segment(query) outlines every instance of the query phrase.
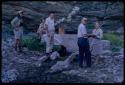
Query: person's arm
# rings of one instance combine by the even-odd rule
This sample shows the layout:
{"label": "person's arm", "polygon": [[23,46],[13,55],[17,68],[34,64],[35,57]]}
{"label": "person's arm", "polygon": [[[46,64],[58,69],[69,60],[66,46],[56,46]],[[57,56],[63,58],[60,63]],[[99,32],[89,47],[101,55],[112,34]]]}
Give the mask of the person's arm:
{"label": "person's arm", "polygon": [[47,34],[50,38],[50,34],[48,28],[48,19],[46,19],[45,22],[44,26]]}
{"label": "person's arm", "polygon": [[19,26],[20,24],[19,20],[16,16],[11,22],[11,24],[14,28]]}

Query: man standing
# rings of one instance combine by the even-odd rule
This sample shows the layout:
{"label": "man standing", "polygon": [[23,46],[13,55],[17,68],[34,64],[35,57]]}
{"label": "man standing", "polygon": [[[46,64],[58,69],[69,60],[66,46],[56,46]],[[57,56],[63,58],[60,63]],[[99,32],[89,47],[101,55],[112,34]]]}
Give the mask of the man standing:
{"label": "man standing", "polygon": [[79,65],[82,69],[83,65],[83,60],[86,62],[87,66],[85,67],[91,67],[91,55],[90,51],[89,42],[87,36],[86,26],[85,26],[87,22],[87,18],[84,17],[81,21],[80,25],[78,27],[78,32],[77,37],[78,35],[78,40],[79,54]]}
{"label": "man standing", "polygon": [[23,34],[23,19],[22,19],[24,11],[20,10],[22,11],[19,11],[17,15],[11,22],[12,27],[14,28],[15,42],[15,46],[14,47],[16,51],[21,52],[22,52],[22,46],[21,42]]}
{"label": "man standing", "polygon": [[51,12],[50,11],[49,16],[50,17],[46,18],[45,23],[45,27],[47,30],[46,35],[47,33],[46,46],[46,54],[49,55],[52,51],[52,50],[54,43],[54,35],[55,31],[54,18],[54,14],[55,13]]}

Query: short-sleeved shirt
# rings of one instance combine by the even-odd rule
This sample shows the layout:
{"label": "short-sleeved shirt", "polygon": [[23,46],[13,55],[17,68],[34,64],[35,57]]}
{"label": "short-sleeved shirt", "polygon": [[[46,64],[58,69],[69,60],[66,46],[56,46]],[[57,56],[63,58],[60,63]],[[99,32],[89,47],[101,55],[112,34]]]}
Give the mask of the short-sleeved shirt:
{"label": "short-sleeved shirt", "polygon": [[101,39],[103,37],[103,33],[102,29],[98,28],[100,29],[95,29],[93,30],[93,34],[96,35],[97,38]]}
{"label": "short-sleeved shirt", "polygon": [[87,34],[86,27],[85,25],[81,23],[78,27],[77,37],[79,38],[80,37],[84,37],[85,34]]}
{"label": "short-sleeved shirt", "polygon": [[48,27],[48,31],[53,31],[54,32],[55,31],[54,20],[55,19],[51,19],[49,16],[45,21],[45,23]]}

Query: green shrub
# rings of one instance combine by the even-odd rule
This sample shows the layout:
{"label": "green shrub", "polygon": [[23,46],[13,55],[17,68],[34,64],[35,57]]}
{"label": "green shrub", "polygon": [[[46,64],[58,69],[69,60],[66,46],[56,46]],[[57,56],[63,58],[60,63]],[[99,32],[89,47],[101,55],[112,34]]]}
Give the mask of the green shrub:
{"label": "green shrub", "polygon": [[60,45],[54,45],[53,47],[53,51],[59,51],[61,49]]}
{"label": "green shrub", "polygon": [[41,43],[38,38],[36,34],[32,33],[32,34],[25,36],[24,36],[22,40],[23,46],[27,47],[29,50],[38,51],[44,51],[45,49],[45,43]]}
{"label": "green shrub", "polygon": [[94,24],[89,24],[85,27],[89,29],[94,29]]}
{"label": "green shrub", "polygon": [[105,33],[103,37],[103,39],[109,40],[113,46],[122,47],[123,47],[123,40],[117,35],[113,33]]}
{"label": "green shrub", "polygon": [[114,47],[113,46],[111,50],[114,52],[116,52],[120,50],[120,48]]}

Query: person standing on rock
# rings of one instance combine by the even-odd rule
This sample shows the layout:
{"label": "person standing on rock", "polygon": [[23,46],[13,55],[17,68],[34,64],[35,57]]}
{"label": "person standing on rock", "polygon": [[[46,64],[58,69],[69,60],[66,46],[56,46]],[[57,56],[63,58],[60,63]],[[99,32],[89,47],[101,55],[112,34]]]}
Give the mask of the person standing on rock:
{"label": "person standing on rock", "polygon": [[23,18],[22,18],[24,14],[24,12],[25,11],[21,10],[19,11],[18,12],[18,13],[16,17],[11,21],[11,24],[14,29],[15,41],[15,46],[14,47],[16,51],[21,52],[22,52],[22,46],[21,42],[23,34]]}
{"label": "person standing on rock", "polygon": [[46,34],[47,28],[46,30],[45,23],[45,19],[42,19],[42,22],[41,22],[37,31],[38,36],[41,40],[41,42],[45,41],[43,39],[43,35]]}
{"label": "person standing on rock", "polygon": [[79,49],[79,65],[82,69],[83,65],[83,60],[86,62],[87,66],[85,67],[91,67],[91,54],[90,50],[88,37],[86,27],[87,22],[87,18],[83,17],[80,24],[79,23],[77,35],[78,39],[78,43],[77,41]]}
{"label": "person standing on rock", "polygon": [[95,64],[96,63],[99,61],[99,57],[101,56],[102,52],[102,47],[101,40],[103,36],[103,32],[102,29],[101,29],[98,21],[95,22],[95,27],[92,32],[93,36],[94,35],[96,36],[92,38],[92,43],[91,41],[92,45],[92,50],[93,48],[92,52],[95,53],[93,54],[97,56]]}
{"label": "person standing on rock", "polygon": [[48,19],[47,17],[45,21],[45,26],[47,29],[46,35],[47,33],[46,42],[46,55],[49,55],[52,51],[52,50],[54,43],[54,36],[55,30],[54,17],[54,13],[52,12],[50,12],[49,15]]}

